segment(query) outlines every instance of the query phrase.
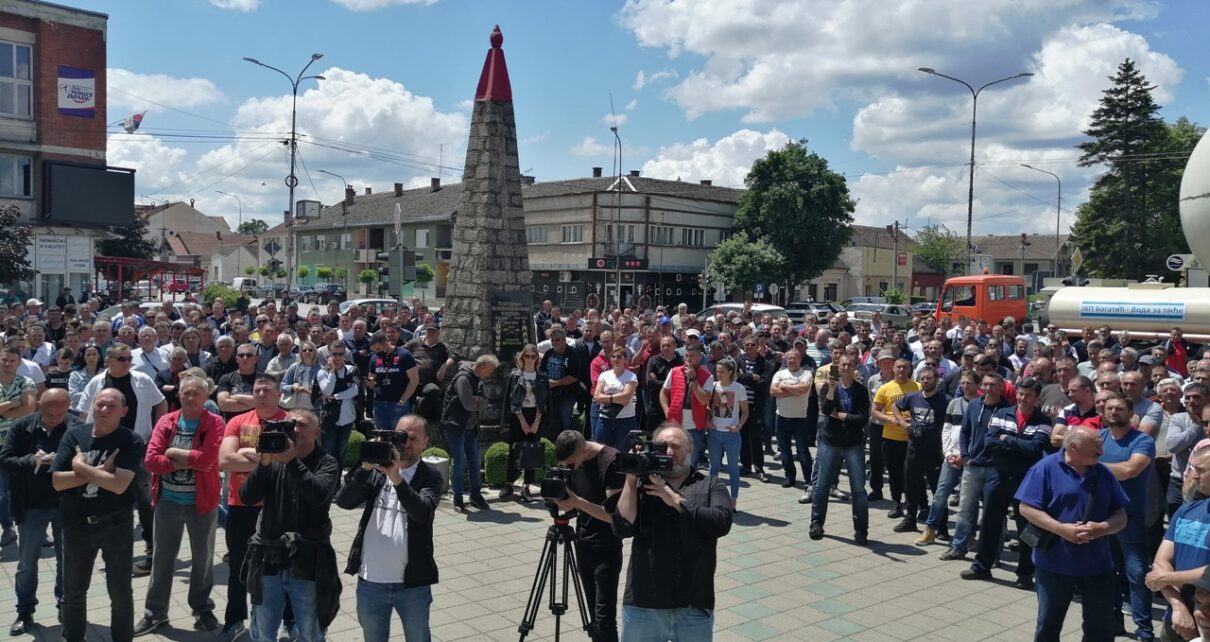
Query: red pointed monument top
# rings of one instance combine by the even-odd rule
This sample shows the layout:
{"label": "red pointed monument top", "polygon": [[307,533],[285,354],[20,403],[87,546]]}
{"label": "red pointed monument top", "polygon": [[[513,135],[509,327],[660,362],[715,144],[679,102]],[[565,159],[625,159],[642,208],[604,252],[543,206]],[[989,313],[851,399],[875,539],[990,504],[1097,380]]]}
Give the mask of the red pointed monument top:
{"label": "red pointed monument top", "polygon": [[512,96],[508,73],[502,48],[503,36],[497,24],[492,32],[490,38],[491,47],[487,54],[475,96],[475,100],[487,100],[499,102],[512,102]]}

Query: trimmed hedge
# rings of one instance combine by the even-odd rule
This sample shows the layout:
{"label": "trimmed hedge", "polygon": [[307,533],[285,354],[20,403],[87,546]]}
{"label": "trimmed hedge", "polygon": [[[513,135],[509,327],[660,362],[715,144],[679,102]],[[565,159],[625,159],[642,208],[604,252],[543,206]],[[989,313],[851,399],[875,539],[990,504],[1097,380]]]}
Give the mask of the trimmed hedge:
{"label": "trimmed hedge", "polygon": [[[484,484],[490,487],[502,487],[515,481],[515,479],[507,479],[507,469],[510,446],[507,442],[497,442],[488,447],[483,453]],[[549,440],[543,437],[540,441],[544,449],[546,467],[551,467],[555,465],[554,444]],[[540,469],[535,472],[535,481],[541,482],[545,476],[545,469]]]}
{"label": "trimmed hedge", "polygon": [[450,459],[450,455],[443,449],[435,447],[431,447],[422,452],[422,458],[433,457],[437,457],[446,459]]}
{"label": "trimmed hedge", "polygon": [[343,463],[343,467],[346,469],[359,465],[360,461],[360,453],[362,444],[366,441],[366,436],[358,430],[351,430]]}

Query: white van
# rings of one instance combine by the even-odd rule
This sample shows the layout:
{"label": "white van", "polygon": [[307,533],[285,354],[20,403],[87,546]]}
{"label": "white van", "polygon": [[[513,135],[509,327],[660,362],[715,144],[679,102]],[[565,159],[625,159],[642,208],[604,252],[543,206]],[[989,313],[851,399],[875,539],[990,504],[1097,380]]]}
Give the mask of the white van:
{"label": "white van", "polygon": [[237,277],[232,280],[231,288],[238,291],[251,292],[256,290],[258,286],[256,278],[242,277]]}

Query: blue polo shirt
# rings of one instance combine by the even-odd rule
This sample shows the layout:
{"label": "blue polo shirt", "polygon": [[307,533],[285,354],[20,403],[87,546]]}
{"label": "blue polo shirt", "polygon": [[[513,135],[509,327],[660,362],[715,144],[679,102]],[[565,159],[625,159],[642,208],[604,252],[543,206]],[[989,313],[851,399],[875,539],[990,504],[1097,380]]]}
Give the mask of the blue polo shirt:
{"label": "blue polo shirt", "polygon": [[[1015,495],[1018,501],[1042,510],[1061,523],[1074,523],[1082,521],[1088,497],[1094,498],[1089,520],[1095,522],[1106,521],[1110,515],[1127,506],[1130,500],[1110,471],[1100,464],[1090,467],[1082,477],[1063,460],[1065,451],[1061,450],[1043,458],[1028,471]],[[1053,543],[1044,550],[1034,550],[1033,557],[1036,567],[1046,571],[1073,576],[1090,576],[1111,571],[1115,568],[1108,538],[1098,538],[1087,544],[1073,544],[1056,536]]]}
{"label": "blue polo shirt", "polygon": [[1183,504],[1175,513],[1163,538],[1173,542],[1173,568],[1177,571],[1189,570],[1210,564],[1210,499],[1204,499]]}
{"label": "blue polo shirt", "polygon": [[[1113,439],[1109,427],[1100,430],[1104,451],[1099,460],[1103,463],[1120,463],[1128,461],[1133,454],[1142,454],[1152,461],[1155,457],[1155,445],[1153,437],[1132,428],[1122,439]],[[1143,524],[1145,520],[1148,494],[1148,483],[1153,475],[1153,464],[1148,464],[1145,470],[1130,480],[1118,480],[1130,501],[1127,511],[1128,519]]]}

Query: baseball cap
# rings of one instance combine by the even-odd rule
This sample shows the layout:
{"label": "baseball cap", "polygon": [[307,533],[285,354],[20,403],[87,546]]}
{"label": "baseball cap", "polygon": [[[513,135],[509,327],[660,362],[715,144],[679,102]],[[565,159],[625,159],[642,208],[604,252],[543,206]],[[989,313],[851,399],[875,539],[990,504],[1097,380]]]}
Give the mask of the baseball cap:
{"label": "baseball cap", "polygon": [[429,324],[425,326],[425,332],[434,331],[440,331],[440,325],[436,324]]}
{"label": "baseball cap", "polygon": [[670,323],[671,321],[669,317],[665,316],[662,316],[658,318],[658,324],[661,325],[665,325]]}
{"label": "baseball cap", "polygon": [[800,345],[805,347],[808,345],[806,340],[800,336],[795,338],[792,344],[796,346]]}
{"label": "baseball cap", "polygon": [[1145,364],[1151,366],[1155,366],[1160,364],[1159,360],[1154,356],[1149,354],[1143,356],[1138,359],[1139,363]]}
{"label": "baseball cap", "polygon": [[884,359],[888,359],[895,360],[895,354],[888,350],[883,350],[878,352],[876,356],[876,360],[880,361]]}
{"label": "baseball cap", "polygon": [[26,307],[33,306],[40,306],[44,305],[40,299],[34,298],[30,298],[26,303]]}
{"label": "baseball cap", "polygon": [[980,354],[980,350],[974,346],[967,346],[963,348],[962,356],[966,356],[968,355],[973,356],[977,356]]}
{"label": "baseball cap", "polygon": [[701,333],[698,329],[691,328],[686,331],[686,336],[701,337]]}

